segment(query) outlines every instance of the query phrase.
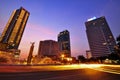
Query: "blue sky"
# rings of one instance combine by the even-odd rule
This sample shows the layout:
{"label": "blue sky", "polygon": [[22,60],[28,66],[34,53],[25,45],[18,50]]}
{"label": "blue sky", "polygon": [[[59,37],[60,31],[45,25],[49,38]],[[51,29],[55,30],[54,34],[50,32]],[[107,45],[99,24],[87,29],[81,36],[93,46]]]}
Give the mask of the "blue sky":
{"label": "blue sky", "polygon": [[88,41],[87,41],[85,24],[84,24],[87,20],[88,19],[95,16],[98,17],[105,16],[107,21],[114,36],[115,37],[119,35],[120,33],[120,15],[119,17],[120,11],[120,0],[1,0],[0,5],[0,28],[2,28],[0,31],[2,32],[2,29],[4,29],[5,26],[13,10],[20,8],[22,6],[27,10],[30,12],[30,16],[26,26],[19,49],[21,49],[21,56],[27,56],[29,51],[30,46],[30,42],[35,42],[35,45],[34,54],[37,54],[39,41],[48,39],[57,40],[57,36],[59,33],[60,32],[66,29],[70,31],[71,45],[72,52],[72,56],[85,55],[85,51],[89,49]]}

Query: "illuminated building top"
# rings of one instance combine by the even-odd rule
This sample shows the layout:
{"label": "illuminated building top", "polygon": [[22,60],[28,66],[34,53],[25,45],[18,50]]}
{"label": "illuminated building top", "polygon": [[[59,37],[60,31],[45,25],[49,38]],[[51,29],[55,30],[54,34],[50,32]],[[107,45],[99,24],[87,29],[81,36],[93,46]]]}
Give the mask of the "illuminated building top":
{"label": "illuminated building top", "polygon": [[101,17],[96,19],[95,18],[89,19],[92,21],[89,21],[85,22],[87,37],[88,37],[88,41],[90,48],[91,54],[92,52],[92,57],[96,57],[107,56],[109,56],[107,55],[113,52],[114,52],[114,47],[116,44],[115,40],[112,33],[106,20],[104,16]]}
{"label": "illuminated building top", "polygon": [[63,31],[58,34],[58,39],[60,50],[60,51],[66,55],[68,57],[72,56],[71,55],[71,51],[70,42],[70,38],[69,31],[67,30],[65,30]]}
{"label": "illuminated building top", "polygon": [[91,21],[97,19],[95,16],[91,18],[86,21]]}

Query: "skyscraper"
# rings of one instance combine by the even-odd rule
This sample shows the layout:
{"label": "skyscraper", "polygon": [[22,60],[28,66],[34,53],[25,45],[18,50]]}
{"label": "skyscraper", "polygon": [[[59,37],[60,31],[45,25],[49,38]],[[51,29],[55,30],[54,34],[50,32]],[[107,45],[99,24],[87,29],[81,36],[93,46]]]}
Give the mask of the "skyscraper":
{"label": "skyscraper", "polygon": [[40,41],[39,46],[38,52],[38,56],[42,57],[46,57],[45,56],[53,58],[54,57],[59,58],[60,56],[59,47],[58,42],[51,40],[43,40],[45,41]]}
{"label": "skyscraper", "polygon": [[65,55],[67,57],[71,57],[71,51],[70,42],[70,38],[69,31],[67,30],[65,30],[63,31],[58,34],[58,40],[59,46],[61,53]]}
{"label": "skyscraper", "polygon": [[8,44],[7,48],[10,49],[18,49],[18,47],[20,43],[24,30],[29,16],[31,14],[29,12],[22,7],[21,8],[13,11],[12,15],[11,15],[9,20],[8,21],[8,22],[5,27],[3,32],[2,33],[1,37],[0,38],[0,43],[2,43],[5,44],[3,43]]}
{"label": "skyscraper", "polygon": [[94,19],[90,19],[86,22],[85,23],[86,27],[86,31],[89,44],[92,55],[92,57],[95,57],[106,56],[114,51],[114,47],[116,44],[115,40],[114,39],[113,35],[111,31],[105,18],[106,17],[95,18],[94,16]]}

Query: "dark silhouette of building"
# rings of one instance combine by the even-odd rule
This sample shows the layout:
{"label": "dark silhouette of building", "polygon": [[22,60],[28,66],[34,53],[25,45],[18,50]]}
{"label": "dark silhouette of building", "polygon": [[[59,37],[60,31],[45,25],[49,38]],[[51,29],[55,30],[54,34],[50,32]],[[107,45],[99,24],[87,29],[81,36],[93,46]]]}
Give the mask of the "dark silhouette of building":
{"label": "dark silhouette of building", "polygon": [[31,64],[31,63],[33,56],[34,44],[34,42],[30,43],[32,44],[30,48],[29,54],[27,60],[27,64]]}
{"label": "dark silhouette of building", "polygon": [[67,57],[71,57],[71,53],[70,40],[70,35],[68,30],[65,30],[61,32],[58,34],[58,41],[61,54],[63,54]]}
{"label": "dark silhouette of building", "polygon": [[21,8],[13,11],[12,15],[11,15],[9,20],[8,21],[8,22],[5,27],[3,32],[2,33],[1,37],[0,38],[0,42],[4,47],[4,44],[8,44],[7,49],[18,49],[18,47],[20,43],[24,30],[29,16],[31,14],[29,12],[22,7]]}
{"label": "dark silhouette of building", "polygon": [[95,57],[106,56],[114,51],[114,47],[116,44],[115,40],[112,33],[106,20],[104,16],[103,17],[91,19],[88,20],[90,21],[85,22],[86,27],[86,31],[89,44],[92,55],[92,57]]}
{"label": "dark silhouette of building", "polygon": [[90,50],[86,50],[86,58],[88,59],[92,58],[92,55]]}
{"label": "dark silhouette of building", "polygon": [[43,40],[45,41],[40,41],[38,51],[38,56],[41,57],[47,57],[56,58],[56,59],[60,57],[60,54],[58,42],[51,40]]}

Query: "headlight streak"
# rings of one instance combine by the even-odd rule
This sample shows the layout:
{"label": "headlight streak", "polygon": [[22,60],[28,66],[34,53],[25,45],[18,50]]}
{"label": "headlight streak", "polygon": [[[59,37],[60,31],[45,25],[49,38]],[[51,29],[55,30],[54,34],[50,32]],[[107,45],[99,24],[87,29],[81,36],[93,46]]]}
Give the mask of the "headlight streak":
{"label": "headlight streak", "polygon": [[[104,64],[98,65],[95,64],[95,65],[90,64],[90,65],[86,67],[94,70],[110,73],[115,74],[120,74],[120,69],[119,71],[114,69],[114,70],[111,68],[120,68],[120,65],[108,65]],[[107,67],[112,67],[109,69],[107,69]],[[106,68],[105,69],[105,67],[106,67]]]}
{"label": "headlight streak", "polygon": [[[65,65],[64,68],[75,69],[89,68],[92,69],[99,71],[110,73],[115,74],[120,74],[120,71],[111,69],[114,68],[120,68],[120,65],[113,65],[99,64],[77,64],[73,65]],[[109,69],[106,69],[108,67],[113,67]],[[104,68],[105,66],[106,68]]]}

